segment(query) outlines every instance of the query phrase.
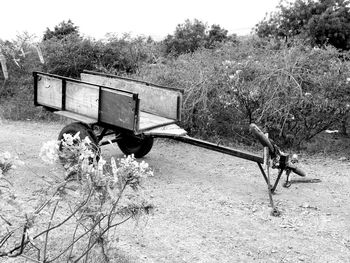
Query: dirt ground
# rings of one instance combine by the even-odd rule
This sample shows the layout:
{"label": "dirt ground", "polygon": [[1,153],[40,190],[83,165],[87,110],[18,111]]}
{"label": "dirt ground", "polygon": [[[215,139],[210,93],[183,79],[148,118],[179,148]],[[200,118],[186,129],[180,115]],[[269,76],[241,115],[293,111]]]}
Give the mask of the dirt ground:
{"label": "dirt ground", "polygon": [[[333,158],[301,156],[301,167],[307,172],[308,177],[321,179],[322,183],[294,184],[287,190],[280,184],[273,198],[283,214],[279,217],[270,216],[269,200],[265,183],[256,164],[252,162],[184,144],[163,140],[157,140],[152,150],[143,160],[149,163],[154,170],[155,176],[148,179],[145,186],[146,191],[156,208],[153,215],[136,223],[132,222],[123,225],[120,230],[118,253],[125,256],[128,262],[223,262],[350,262],[350,163],[348,158]],[[18,155],[25,165],[9,172],[6,178],[12,182],[18,193],[18,197],[29,201],[35,199],[35,193],[42,187],[48,187],[62,171],[58,167],[44,164],[38,157],[40,148],[44,142],[57,138],[59,132],[64,124],[53,124],[29,122],[16,122],[0,121],[0,151],[8,151]],[[111,146],[102,147],[105,158],[113,156],[122,157],[121,151]]]}

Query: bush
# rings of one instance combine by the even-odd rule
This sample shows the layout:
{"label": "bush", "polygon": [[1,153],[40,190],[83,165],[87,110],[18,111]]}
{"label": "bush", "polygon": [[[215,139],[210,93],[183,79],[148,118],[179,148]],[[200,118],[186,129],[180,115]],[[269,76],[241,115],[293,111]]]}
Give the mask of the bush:
{"label": "bush", "polygon": [[0,43],[2,51],[6,59],[6,63],[8,70],[9,78],[5,81],[0,73],[0,83],[3,83],[0,87],[0,118],[5,118],[19,120],[28,119],[28,118],[32,119],[38,117],[42,118],[47,115],[39,109],[35,109],[33,103],[33,83],[32,72],[36,70],[40,71],[43,67],[37,52],[37,45],[28,34],[18,35],[17,40],[10,42],[8,41]]}
{"label": "bush", "polygon": [[292,47],[285,46],[271,42],[253,40],[245,42],[237,46],[229,44],[222,45],[214,50],[200,50],[192,54],[183,55],[166,63],[146,67],[141,70],[141,76],[147,80],[166,85],[185,89],[183,119],[183,124],[191,134],[197,134],[203,137],[219,136],[248,143],[251,139],[247,135],[247,128],[249,123],[254,122],[263,127],[270,133],[272,138],[285,146],[300,145],[322,131],[331,127],[336,124],[349,112],[350,89],[349,63],[343,59],[348,54],[341,53],[335,49],[330,47],[326,49],[313,49],[296,42]]}
{"label": "bush", "polygon": [[261,50],[237,64],[231,62],[227,69],[229,83],[232,87],[233,98],[239,103],[239,108],[243,111],[250,122],[256,122],[263,126],[265,126],[275,140],[287,146],[300,146],[302,142],[307,141],[322,131],[331,127],[344,117],[349,110],[348,102],[350,97],[349,82],[349,64],[339,59],[339,52],[333,48],[322,49],[313,49],[298,44],[290,48],[285,47],[278,51]]}
{"label": "bush", "polygon": [[350,32],[349,34],[350,9],[348,0],[329,0],[325,1],[309,0],[298,0],[294,1],[281,1],[277,7],[277,12],[271,14],[262,21],[256,25],[255,31],[259,37],[271,37],[285,39],[299,37],[309,41],[314,46],[324,46],[328,44],[343,50],[349,50],[350,46]]}
{"label": "bush", "polygon": [[98,50],[96,45],[94,41],[89,39],[85,39],[81,37],[76,34],[71,34],[59,39],[55,37],[48,39],[50,40],[43,41],[43,51],[46,62],[45,64],[44,71],[54,74],[70,77],[78,78],[80,74],[84,69],[89,70],[94,69],[97,62],[97,58]]}
{"label": "bush", "polygon": [[183,104],[183,109],[182,124],[191,134],[195,134],[204,137],[214,136],[223,127],[213,127],[213,121],[219,110],[213,110],[219,106],[214,104],[220,103],[218,94],[223,88],[224,78],[217,73],[220,68],[222,60],[220,54],[212,50],[201,49],[197,52],[181,55],[176,59],[170,59],[164,64],[147,65],[140,70],[140,77],[152,82],[168,86],[184,89],[185,93]]}
{"label": "bush", "polygon": [[[18,210],[19,213],[11,214],[0,214],[0,257],[5,259],[23,257],[34,262],[67,262],[73,260],[77,263],[81,258],[85,262],[111,262],[114,255],[117,239],[115,229],[122,224],[131,219],[137,219],[141,216],[150,213],[153,208],[140,192],[141,183],[148,175],[152,177],[153,173],[145,162],[138,163],[132,156],[125,157],[116,162],[112,157],[109,164],[99,155],[94,150],[88,138],[81,140],[78,132],[75,136],[65,134],[64,138],[61,142],[55,141],[47,142],[42,148],[40,155],[44,160],[51,163],[60,160],[65,162],[66,174],[61,179],[60,183],[47,189],[47,195],[38,201],[37,208],[32,211],[23,208],[26,204],[24,200],[15,200],[12,184],[9,180],[5,180],[10,186],[4,187],[5,191],[0,191],[0,195],[5,204],[11,208],[5,210],[13,211]],[[3,157],[0,153],[0,171],[7,171],[12,167],[2,166],[11,164],[9,153],[5,153]],[[0,183],[3,178],[0,172]]]}

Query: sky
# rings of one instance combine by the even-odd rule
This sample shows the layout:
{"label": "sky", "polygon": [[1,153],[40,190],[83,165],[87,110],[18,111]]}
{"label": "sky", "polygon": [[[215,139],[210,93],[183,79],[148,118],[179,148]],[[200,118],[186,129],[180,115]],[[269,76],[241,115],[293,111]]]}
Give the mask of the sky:
{"label": "sky", "polygon": [[169,34],[173,34],[178,24],[184,23],[186,19],[197,19],[209,25],[216,24],[229,31],[229,34],[247,35],[255,25],[264,18],[265,14],[275,10],[280,0],[173,0],[169,1],[164,0],[74,0],[0,0],[0,40],[14,40],[17,35],[25,31],[36,36],[41,39],[46,28],[53,30],[54,26],[69,19],[79,28],[79,32],[84,36],[102,39],[108,33],[118,34],[129,33],[133,36],[150,36],[156,40],[161,40]]}

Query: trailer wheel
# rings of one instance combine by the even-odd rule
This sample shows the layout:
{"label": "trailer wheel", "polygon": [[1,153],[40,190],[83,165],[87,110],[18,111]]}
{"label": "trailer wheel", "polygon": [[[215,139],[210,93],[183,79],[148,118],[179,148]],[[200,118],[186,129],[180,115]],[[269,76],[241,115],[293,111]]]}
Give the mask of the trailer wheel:
{"label": "trailer wheel", "polygon": [[[98,141],[92,129],[86,125],[82,123],[78,122],[74,122],[64,127],[61,131],[58,137],[59,142],[60,141],[64,138],[63,134],[69,134],[73,136],[79,132],[80,132],[79,136],[81,139],[85,139],[87,137],[90,139],[91,143],[92,150],[98,154]],[[64,150],[62,144],[60,144],[60,146],[59,150],[62,151]],[[63,160],[66,158],[60,158],[62,162],[63,162],[68,160]]]}
{"label": "trailer wheel", "polygon": [[151,137],[147,136],[142,138],[130,135],[123,135],[122,138],[117,141],[117,143],[120,149],[125,155],[129,155],[134,154],[135,159],[136,158],[141,158],[147,154],[149,153],[152,148],[154,142],[153,137]]}

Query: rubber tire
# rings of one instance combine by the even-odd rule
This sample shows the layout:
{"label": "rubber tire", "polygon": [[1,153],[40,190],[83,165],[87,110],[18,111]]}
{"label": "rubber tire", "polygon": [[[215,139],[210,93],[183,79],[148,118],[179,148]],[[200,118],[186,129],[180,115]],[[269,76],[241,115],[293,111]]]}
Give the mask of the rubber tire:
{"label": "rubber tire", "polygon": [[80,122],[76,122],[69,124],[62,129],[58,137],[59,142],[60,141],[64,138],[63,135],[64,134],[71,134],[73,137],[76,133],[80,132],[79,136],[81,139],[85,139],[87,137],[89,138],[93,146],[95,151],[99,150],[98,149],[98,142],[97,138],[94,134],[91,128],[84,124]]}
{"label": "rubber tire", "polygon": [[135,136],[129,135],[123,135],[122,138],[117,141],[117,143],[120,149],[125,155],[129,155],[134,154],[135,159],[136,158],[141,158],[145,156],[145,155],[149,153],[153,146],[154,139],[153,138],[148,136],[141,138]]}

